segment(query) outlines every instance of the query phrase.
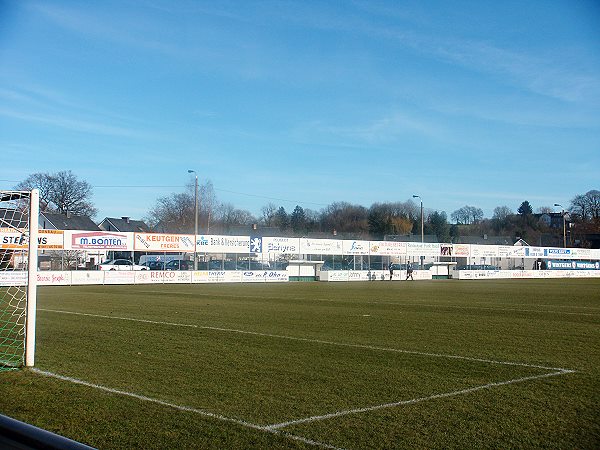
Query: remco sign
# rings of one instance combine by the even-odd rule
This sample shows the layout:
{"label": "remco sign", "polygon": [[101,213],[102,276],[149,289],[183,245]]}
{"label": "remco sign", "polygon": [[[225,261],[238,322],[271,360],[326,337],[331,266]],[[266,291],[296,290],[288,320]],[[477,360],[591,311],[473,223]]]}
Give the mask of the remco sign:
{"label": "remco sign", "polygon": [[127,234],[123,233],[93,232],[65,232],[66,236],[65,243],[68,249],[79,250],[89,249],[100,250],[131,250],[133,249],[131,233]]}

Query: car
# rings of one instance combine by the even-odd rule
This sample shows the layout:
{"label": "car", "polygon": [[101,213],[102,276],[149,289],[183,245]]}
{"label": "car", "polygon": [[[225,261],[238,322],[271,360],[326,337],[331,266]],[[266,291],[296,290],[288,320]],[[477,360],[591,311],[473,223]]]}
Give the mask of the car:
{"label": "car", "polygon": [[149,267],[139,265],[135,264],[131,261],[126,259],[115,259],[113,260],[108,260],[101,263],[97,266],[99,270],[103,271],[128,270],[149,270]]}
{"label": "car", "polygon": [[165,263],[161,261],[147,261],[142,264],[142,266],[146,267],[150,270],[165,270],[164,267],[165,267]]}
{"label": "car", "polygon": [[193,270],[194,266],[194,265],[193,261],[185,260],[172,260],[165,264],[164,269],[165,270]]}

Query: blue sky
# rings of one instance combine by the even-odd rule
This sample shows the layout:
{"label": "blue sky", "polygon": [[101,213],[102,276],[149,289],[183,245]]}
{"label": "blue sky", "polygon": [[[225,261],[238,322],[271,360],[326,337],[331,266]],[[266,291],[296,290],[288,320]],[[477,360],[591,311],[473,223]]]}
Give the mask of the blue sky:
{"label": "blue sky", "polygon": [[337,200],[368,206],[375,202],[405,201],[418,193],[426,207],[450,213],[465,205],[480,207],[489,218],[497,205],[515,209],[526,199],[536,208],[560,203],[566,206],[574,196],[600,187],[600,4],[596,1],[375,1],[218,1],[106,0],[101,2],[0,0],[0,189],[10,188],[33,172],[69,170],[92,185],[99,219],[109,216],[143,217],[160,196],[182,191],[190,179],[189,168],[213,182],[218,199],[256,214],[270,201],[291,210],[297,205],[317,210]]}

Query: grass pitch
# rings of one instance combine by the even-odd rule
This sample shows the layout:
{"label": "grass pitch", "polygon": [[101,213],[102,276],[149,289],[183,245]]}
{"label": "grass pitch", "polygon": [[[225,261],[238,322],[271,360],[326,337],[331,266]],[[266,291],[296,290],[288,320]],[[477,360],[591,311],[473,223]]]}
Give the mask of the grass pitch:
{"label": "grass pitch", "polygon": [[600,447],[600,280],[436,281],[429,282],[299,283],[282,284],[43,287],[39,288],[36,369],[0,373],[0,412],[99,448],[578,448]]}

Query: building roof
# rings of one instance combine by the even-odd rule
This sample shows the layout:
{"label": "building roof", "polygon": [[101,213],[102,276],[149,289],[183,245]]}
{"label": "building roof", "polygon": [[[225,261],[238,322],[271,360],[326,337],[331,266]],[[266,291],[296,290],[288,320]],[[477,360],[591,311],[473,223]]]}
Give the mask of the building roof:
{"label": "building roof", "polygon": [[513,237],[507,236],[490,236],[486,235],[482,236],[478,235],[469,235],[465,236],[461,236],[457,237],[454,243],[467,244],[492,245],[513,245],[514,241]]}
{"label": "building roof", "polygon": [[[421,234],[412,234],[410,235],[385,235],[384,240],[388,241],[409,242],[416,242],[421,243]],[[436,235],[431,235],[425,234],[423,237],[423,242],[428,243],[440,243]]]}
{"label": "building roof", "polygon": [[101,229],[105,231],[132,232],[149,232],[151,231],[147,224],[140,220],[134,220],[128,217],[124,216],[120,218],[111,218],[107,217],[97,226]]}
{"label": "building roof", "polygon": [[70,214],[66,214],[50,212],[40,212],[39,228],[44,229],[71,230],[83,230],[98,231],[99,227],[93,222],[93,220],[86,216],[78,216]]}

